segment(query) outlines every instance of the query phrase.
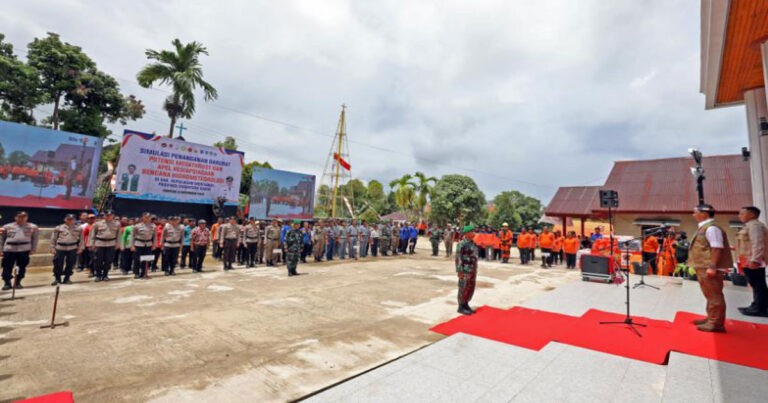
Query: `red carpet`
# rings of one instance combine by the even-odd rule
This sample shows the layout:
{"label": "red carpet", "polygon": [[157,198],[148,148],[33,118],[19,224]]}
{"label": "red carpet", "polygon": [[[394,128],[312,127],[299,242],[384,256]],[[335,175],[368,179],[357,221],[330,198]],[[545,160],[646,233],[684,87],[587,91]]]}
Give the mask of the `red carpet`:
{"label": "red carpet", "polygon": [[697,330],[690,322],[703,316],[679,311],[674,322],[637,317],[633,317],[633,322],[647,326],[637,328],[643,337],[639,337],[625,324],[600,325],[602,321],[624,321],[625,315],[595,310],[591,310],[578,317],[519,307],[506,310],[489,307],[482,307],[472,316],[461,316],[433,327],[432,331],[446,335],[464,333],[535,350],[539,350],[552,341],[657,364],[666,364],[670,350],[682,353],[761,369],[768,370],[768,354],[755,354],[755,346],[768,346],[768,325],[760,325],[748,322],[730,320],[726,322],[727,334],[704,333]]}

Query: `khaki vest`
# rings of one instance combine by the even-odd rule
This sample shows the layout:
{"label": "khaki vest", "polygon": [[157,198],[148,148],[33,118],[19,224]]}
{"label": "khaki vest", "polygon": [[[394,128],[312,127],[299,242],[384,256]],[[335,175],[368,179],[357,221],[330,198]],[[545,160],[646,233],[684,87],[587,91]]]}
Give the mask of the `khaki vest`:
{"label": "khaki vest", "polygon": [[719,228],[723,235],[723,251],[716,265],[716,269],[729,269],[733,267],[733,260],[729,243],[725,232],[717,225],[711,223],[705,225],[698,229],[690,244],[689,251],[691,265],[695,268],[709,268],[711,261],[711,248],[705,234],[710,225]]}

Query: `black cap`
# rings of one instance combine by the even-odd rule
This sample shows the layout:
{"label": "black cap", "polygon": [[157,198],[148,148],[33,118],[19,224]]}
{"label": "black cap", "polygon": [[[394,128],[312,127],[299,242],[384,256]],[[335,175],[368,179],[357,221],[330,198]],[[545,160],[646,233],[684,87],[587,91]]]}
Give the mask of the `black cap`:
{"label": "black cap", "polygon": [[64,219],[67,220],[71,219],[75,219],[77,217],[73,214],[67,214]]}

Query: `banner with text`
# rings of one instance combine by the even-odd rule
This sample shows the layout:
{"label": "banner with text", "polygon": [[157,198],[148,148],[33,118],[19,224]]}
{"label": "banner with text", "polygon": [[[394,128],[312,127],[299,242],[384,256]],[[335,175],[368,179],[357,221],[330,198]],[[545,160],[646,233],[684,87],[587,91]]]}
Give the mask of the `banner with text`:
{"label": "banner with text", "polygon": [[95,137],[8,122],[0,121],[0,205],[23,207],[75,209],[91,209],[92,201],[101,151],[102,139]]}
{"label": "banner with text", "polygon": [[243,153],[238,151],[197,144],[175,139],[133,131],[125,130],[121,147],[118,168],[116,172],[115,191],[117,197],[137,199],[189,203],[210,204],[221,196],[227,200],[226,204],[237,204],[243,164]]}
{"label": "banner with text", "polygon": [[299,173],[263,168],[254,167],[250,192],[250,200],[249,215],[261,219],[271,219],[275,218],[288,219],[313,219],[315,176]]}

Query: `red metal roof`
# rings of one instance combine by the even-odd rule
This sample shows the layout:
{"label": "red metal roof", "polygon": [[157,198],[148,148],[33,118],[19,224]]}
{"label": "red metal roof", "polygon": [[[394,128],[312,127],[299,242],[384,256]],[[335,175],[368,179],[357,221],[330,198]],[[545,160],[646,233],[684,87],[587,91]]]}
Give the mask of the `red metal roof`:
{"label": "red metal roof", "polygon": [[[689,213],[697,203],[697,196],[695,179],[690,170],[693,165],[692,157],[649,160],[616,162],[602,189],[616,190],[619,195],[619,207],[616,212],[661,213]],[[741,207],[752,204],[751,174],[748,160],[744,161],[741,155],[706,156],[701,163],[705,171],[704,192],[705,201],[714,206],[717,211],[729,213],[737,213]],[[605,210],[598,207],[599,212]]]}
{"label": "red metal roof", "polygon": [[[689,169],[693,166],[693,160],[688,157],[650,160],[628,161],[617,161],[603,186],[560,187],[545,210],[545,214],[551,216],[574,216],[604,215],[606,209],[600,208],[598,193],[600,189],[615,190],[619,195],[619,207],[615,212],[627,212],[653,214],[668,213],[689,213],[697,203],[696,182]],[[717,211],[728,213],[737,213],[742,206],[752,205],[751,173],[748,161],[744,161],[741,155],[705,156],[702,163],[705,172],[704,191],[705,201],[714,206]]]}
{"label": "red metal roof", "polygon": [[599,186],[581,186],[577,187],[560,187],[555,195],[545,209],[544,213],[549,216],[573,216],[575,217],[592,215],[592,210],[599,207],[598,198],[598,194]]}

